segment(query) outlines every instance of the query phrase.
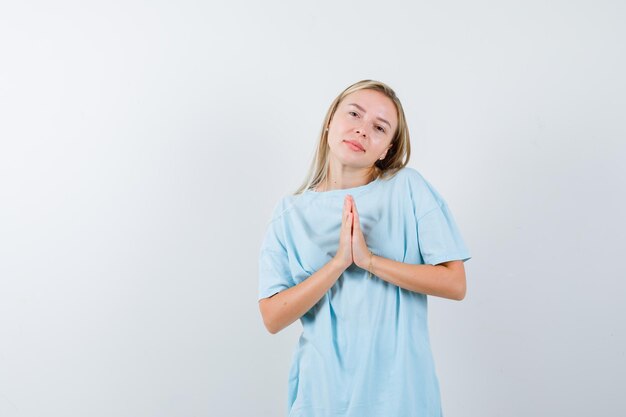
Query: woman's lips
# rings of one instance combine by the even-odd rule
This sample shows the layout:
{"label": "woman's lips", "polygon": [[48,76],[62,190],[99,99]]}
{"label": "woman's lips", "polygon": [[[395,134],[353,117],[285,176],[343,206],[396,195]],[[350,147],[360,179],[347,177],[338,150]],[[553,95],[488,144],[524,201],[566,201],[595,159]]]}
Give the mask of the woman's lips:
{"label": "woman's lips", "polygon": [[352,142],[348,141],[344,141],[352,150],[357,151],[364,152],[364,149],[363,149],[356,145]]}

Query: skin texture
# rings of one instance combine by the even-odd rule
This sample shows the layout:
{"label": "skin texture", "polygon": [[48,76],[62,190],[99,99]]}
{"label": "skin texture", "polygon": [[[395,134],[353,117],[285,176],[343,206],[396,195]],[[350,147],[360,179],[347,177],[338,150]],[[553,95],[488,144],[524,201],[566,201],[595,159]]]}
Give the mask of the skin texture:
{"label": "skin texture", "polygon": [[[455,300],[463,300],[466,292],[466,281],[463,261],[456,260],[433,265],[420,265],[404,263],[374,255],[370,257],[368,246],[360,225],[358,209],[351,195],[346,195],[342,215],[342,224],[339,234],[339,245],[336,255],[325,265],[299,284],[259,301],[259,306],[265,326],[270,333],[275,334],[297,320],[314,306],[334,284],[344,271],[353,263],[364,269],[368,269],[379,278],[408,290]],[[372,90],[359,90],[345,97],[339,105],[328,127],[329,163],[330,167],[329,180],[315,190],[322,191],[350,188],[368,184],[371,180],[372,167],[378,158],[384,158],[389,148],[397,125],[397,114],[393,101],[380,92]],[[345,141],[357,141],[363,149],[355,150]],[[380,119],[386,120],[389,124],[384,123]]]}
{"label": "skin texture", "polygon": [[[330,168],[329,181],[321,186],[317,191],[350,188],[366,184],[371,181],[372,168],[377,159],[384,158],[388,150],[392,146],[391,142],[397,126],[397,114],[394,102],[382,93],[372,90],[359,90],[348,95],[341,101],[328,127],[328,145],[330,149],[329,162]],[[357,152],[346,141],[356,141],[365,149]],[[389,121],[390,126],[378,119]]]}

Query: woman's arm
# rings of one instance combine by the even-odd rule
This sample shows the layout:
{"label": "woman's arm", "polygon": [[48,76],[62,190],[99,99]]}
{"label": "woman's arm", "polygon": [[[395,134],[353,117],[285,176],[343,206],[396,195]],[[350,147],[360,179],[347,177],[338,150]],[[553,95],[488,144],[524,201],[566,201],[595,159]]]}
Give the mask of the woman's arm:
{"label": "woman's arm", "polygon": [[265,326],[270,333],[274,334],[282,330],[301,317],[315,305],[334,284],[346,268],[335,258],[333,258],[321,268],[303,281],[296,285],[280,292],[272,296],[259,301],[259,305]]}
{"label": "woman's arm", "polygon": [[[461,260],[448,261],[435,265],[409,264],[374,255],[372,255],[370,272],[378,277],[395,285],[411,291],[447,298],[460,301],[465,297],[466,289],[466,280],[464,266]],[[369,266],[369,259],[367,264],[361,263],[356,265],[367,270]]]}
{"label": "woman's arm", "polygon": [[271,334],[275,334],[301,317],[313,307],[335,283],[341,275],[353,262],[351,244],[351,234],[352,216],[349,197],[345,196],[344,203],[338,250],[334,257],[321,268],[303,281],[270,297],[259,301],[259,305],[265,326]]}
{"label": "woman's arm", "polygon": [[368,270],[378,277],[395,285],[411,291],[457,300],[461,300],[465,297],[466,287],[464,266],[461,260],[448,261],[435,265],[412,264],[400,262],[374,255],[370,255],[360,224],[359,214],[354,200],[350,197],[350,201],[354,214],[352,239],[354,263],[361,268]]}

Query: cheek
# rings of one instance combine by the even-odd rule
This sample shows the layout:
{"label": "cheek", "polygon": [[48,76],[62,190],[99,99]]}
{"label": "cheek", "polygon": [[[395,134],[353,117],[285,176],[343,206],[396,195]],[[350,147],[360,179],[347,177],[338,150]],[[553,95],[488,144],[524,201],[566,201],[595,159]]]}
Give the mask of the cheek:
{"label": "cheek", "polygon": [[347,119],[343,119],[339,118],[340,119],[336,119],[331,123],[331,127],[328,130],[333,129],[336,131],[343,131],[348,128],[349,128],[355,124],[354,120]]}
{"label": "cheek", "polygon": [[345,126],[343,124],[335,122],[329,126],[328,136],[329,142],[333,142],[337,143],[342,141],[341,140],[344,135],[345,130]]}

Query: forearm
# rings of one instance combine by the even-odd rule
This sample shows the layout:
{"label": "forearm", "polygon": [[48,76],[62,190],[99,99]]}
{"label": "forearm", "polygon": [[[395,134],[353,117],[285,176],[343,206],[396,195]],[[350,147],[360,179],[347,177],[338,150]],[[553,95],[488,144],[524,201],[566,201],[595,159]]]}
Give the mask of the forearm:
{"label": "forearm", "polygon": [[370,269],[368,264],[360,267],[368,270],[378,277],[390,283],[405,289],[412,291],[435,296],[457,300],[461,299],[463,290],[459,285],[459,281],[454,273],[447,267],[442,265],[416,264],[405,263],[374,255],[371,262],[372,267]]}
{"label": "forearm", "polygon": [[266,326],[272,335],[285,328],[301,317],[313,307],[335,283],[345,269],[332,259],[321,268],[303,281],[296,285],[280,292],[271,297],[268,310],[265,315]]}

